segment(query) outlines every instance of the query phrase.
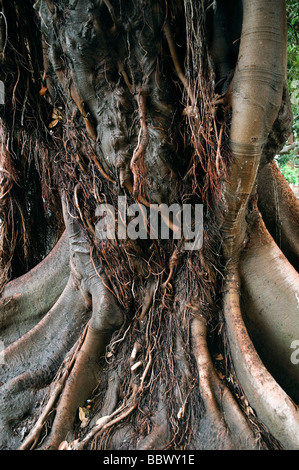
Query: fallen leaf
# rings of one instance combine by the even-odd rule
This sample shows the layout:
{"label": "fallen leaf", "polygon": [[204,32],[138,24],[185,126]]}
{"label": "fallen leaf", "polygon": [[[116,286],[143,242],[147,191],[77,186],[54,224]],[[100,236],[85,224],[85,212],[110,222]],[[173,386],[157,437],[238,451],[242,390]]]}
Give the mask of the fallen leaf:
{"label": "fallen leaf", "polygon": [[61,107],[57,108],[54,108],[52,112],[52,117],[53,119],[57,119],[62,121],[63,120],[63,116],[62,109]]}
{"label": "fallen leaf", "polygon": [[218,370],[216,370],[216,372],[219,378],[222,380],[225,378],[225,375],[223,374]]}
{"label": "fallen leaf", "polygon": [[67,441],[63,441],[59,444],[58,449],[59,450],[68,450],[69,448],[68,442]]}
{"label": "fallen leaf", "polygon": [[81,421],[80,428],[82,428],[82,429],[86,427],[89,423],[90,419],[89,421],[89,418],[85,418],[85,419]]}
{"label": "fallen leaf", "polygon": [[59,121],[60,120],[56,119],[54,120],[50,123],[48,127],[51,129],[52,128],[56,126]]}
{"label": "fallen leaf", "polygon": [[40,96],[44,96],[45,95],[47,91],[47,87],[42,87],[39,92]]}
{"label": "fallen leaf", "polygon": [[83,428],[87,426],[89,422],[89,416],[90,410],[85,407],[79,407],[79,418],[81,422],[81,423],[80,427]]}
{"label": "fallen leaf", "polygon": [[244,410],[247,416],[252,415],[254,415],[253,409],[249,406],[245,406],[245,410]]}
{"label": "fallen leaf", "polygon": [[221,353],[215,356],[215,360],[219,361],[223,360],[223,357]]}

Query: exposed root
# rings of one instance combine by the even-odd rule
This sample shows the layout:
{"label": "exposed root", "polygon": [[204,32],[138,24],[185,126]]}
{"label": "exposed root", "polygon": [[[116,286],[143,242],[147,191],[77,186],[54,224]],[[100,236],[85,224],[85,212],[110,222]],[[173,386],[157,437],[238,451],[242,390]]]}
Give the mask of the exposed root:
{"label": "exposed root", "polygon": [[258,440],[251,429],[245,416],[225,384],[221,382],[215,371],[208,348],[207,341],[207,327],[205,318],[196,317],[192,321],[191,327],[194,353],[198,367],[200,392],[205,406],[205,414],[202,419],[209,422],[209,425],[215,434],[215,440],[217,435],[221,436],[221,441],[224,449],[229,449],[250,450],[259,449]]}
{"label": "exposed root", "polygon": [[255,412],[259,420],[265,424],[271,433],[281,444],[286,449],[299,450],[299,414],[298,409],[294,403],[278,384],[265,367],[257,353],[248,334],[246,327],[243,320],[240,308],[240,279],[237,267],[231,263],[228,270],[225,283],[224,304],[224,312],[226,328],[228,338],[233,362],[238,379],[251,406]]}
{"label": "exposed root", "polygon": [[52,429],[50,438],[43,447],[45,449],[57,449],[61,443],[66,440],[74,422],[78,408],[82,406],[95,388],[98,382],[99,367],[98,360],[105,347],[108,342],[109,337],[107,332],[96,332],[89,327],[83,344],[77,354],[75,363],[67,381],[60,399]]}
{"label": "exposed root", "polygon": [[48,449],[57,449],[61,442],[65,441],[69,432],[71,431],[78,407],[83,405],[86,400],[96,387],[98,381],[99,367],[99,359],[109,341],[114,330],[122,324],[123,316],[115,302],[114,295],[104,286],[108,284],[107,280],[103,282],[104,276],[100,275],[100,268],[91,257],[90,248],[76,220],[70,215],[67,203],[64,197],[63,204],[63,209],[66,227],[69,236],[71,259],[72,275],[82,300],[86,298],[92,309],[92,314],[84,341],[78,352],[70,374],[65,384],[56,412],[51,435],[42,447]]}
{"label": "exposed root", "polygon": [[260,169],[258,177],[258,206],[260,210],[267,228],[277,244],[293,266],[299,272],[299,203],[290,187],[288,183],[280,172],[275,162],[271,162]]}
{"label": "exposed root", "polygon": [[284,256],[268,232],[259,214],[256,210],[250,217],[250,240],[240,259],[241,291],[241,305],[245,322],[253,342],[263,362],[269,371],[282,387],[296,403],[299,403],[299,385],[298,366],[291,361],[291,344],[299,338],[298,306],[299,290],[299,275]]}
{"label": "exposed root", "polygon": [[168,421],[167,404],[165,400],[165,390],[161,390],[158,396],[159,401],[156,413],[151,419],[152,427],[148,435],[137,443],[136,450],[160,450],[164,449],[168,446],[171,439],[169,425]]}
{"label": "exposed root", "polygon": [[66,380],[72,367],[78,351],[81,345],[86,333],[86,328],[77,347],[74,353],[69,360],[69,362],[62,375],[56,382],[56,380],[51,384],[50,389],[48,393],[50,397],[47,403],[34,426],[18,450],[30,450],[34,449],[38,442],[39,438],[49,414],[52,410],[57,400],[63,389]]}
{"label": "exposed root", "polygon": [[[64,358],[82,332],[82,328],[88,319],[88,311],[80,293],[70,279],[64,291],[52,308],[34,328],[4,350],[5,364],[1,365],[0,388],[0,397],[2,413],[0,427],[7,426],[7,423],[14,423],[15,420],[22,419],[26,413],[35,414],[34,407],[39,401],[39,396],[44,394],[47,386],[51,381]],[[16,447],[19,447],[22,435],[12,435],[11,424],[8,425],[8,429],[1,444],[3,446],[10,445],[16,441]],[[5,441],[5,436],[11,436],[11,443]],[[43,351],[42,356],[39,351]]]}
{"label": "exposed root", "polygon": [[161,289],[166,289],[166,288],[168,284],[172,278],[175,272],[176,267],[178,266],[179,258],[179,250],[177,246],[170,258],[169,263],[169,272],[168,276],[166,280],[161,287],[163,288]]}
{"label": "exposed root", "polygon": [[40,264],[24,275],[8,283],[5,288],[0,299],[0,325],[1,337],[5,338],[6,346],[15,341],[29,331],[50,309],[56,302],[66,285],[69,277],[69,251],[67,235],[64,233],[60,240],[51,252]]}
{"label": "exposed root", "polygon": [[[30,369],[41,365],[38,352],[42,350],[47,361],[49,361],[51,356],[57,353],[58,345],[61,345],[62,353],[72,342],[80,330],[84,321],[84,313],[87,309],[86,305],[80,293],[75,287],[71,277],[67,285],[62,294],[56,303],[37,325],[12,344],[7,347],[4,352],[5,364],[2,368],[2,381],[7,380],[21,374]],[[53,342],[55,342],[56,347],[53,351]]]}
{"label": "exposed root", "polygon": [[91,283],[90,290],[93,303],[93,314],[89,323],[86,334],[80,346],[74,354],[71,362],[61,378],[56,383],[50,399],[36,425],[24,443],[21,448],[25,449],[36,445],[48,414],[55,403],[59,394],[61,394],[50,436],[43,445],[43,449],[57,449],[61,443],[66,439],[72,427],[79,406],[83,405],[85,401],[96,387],[99,379],[98,375],[100,370],[99,365],[99,359],[105,348],[115,328],[121,324],[122,320],[122,316],[115,305],[113,295],[108,291],[103,293],[103,288],[99,289],[99,279],[97,275],[91,277]]}

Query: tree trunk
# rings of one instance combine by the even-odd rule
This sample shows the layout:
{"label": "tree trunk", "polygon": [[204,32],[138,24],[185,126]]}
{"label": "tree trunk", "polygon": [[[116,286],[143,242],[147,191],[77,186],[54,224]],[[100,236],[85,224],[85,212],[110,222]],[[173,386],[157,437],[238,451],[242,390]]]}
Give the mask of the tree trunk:
{"label": "tree trunk", "polygon": [[[2,449],[213,450],[299,449],[298,368],[296,350],[299,346],[298,315],[298,203],[271,159],[284,145],[292,124],[286,84],[286,31],[285,8],[283,0],[181,1],[64,0],[2,1],[0,23],[1,76],[6,88],[5,105],[1,110],[1,266],[0,338],[4,346],[0,380],[0,445]],[[169,209],[191,207],[192,219],[183,218],[183,232],[175,216],[167,217]],[[203,240],[199,237],[196,207],[203,206]],[[152,232],[151,221],[158,220],[160,233]]]}

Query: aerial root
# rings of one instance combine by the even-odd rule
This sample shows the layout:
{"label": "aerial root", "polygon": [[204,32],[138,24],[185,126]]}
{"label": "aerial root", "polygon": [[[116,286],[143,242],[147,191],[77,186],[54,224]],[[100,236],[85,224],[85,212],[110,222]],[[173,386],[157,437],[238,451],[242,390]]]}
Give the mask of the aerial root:
{"label": "aerial root", "polygon": [[144,184],[145,168],[145,161],[144,163],[145,155],[145,151],[148,144],[149,139],[149,135],[146,120],[146,95],[143,90],[139,90],[137,94],[137,101],[139,113],[140,124],[140,128],[137,147],[135,148],[130,164],[130,168],[133,174],[134,181],[133,184],[133,194],[138,197],[141,189],[141,185]]}
{"label": "aerial root", "polygon": [[179,250],[177,246],[176,246],[174,251],[170,258],[169,263],[169,273],[168,277],[165,282],[161,286],[164,291],[171,280],[178,265],[179,261]]}
{"label": "aerial root", "polygon": [[207,329],[206,320],[202,317],[197,317],[192,320],[191,328],[193,347],[197,365],[199,377],[199,385],[201,396],[204,402],[205,407],[206,417],[210,422],[213,429],[217,434],[221,434],[223,439],[225,448],[229,449],[250,450],[258,449],[257,438],[251,429],[245,416],[229,390],[225,384],[221,382],[214,368],[207,345]]}
{"label": "aerial root", "polygon": [[180,63],[178,56],[174,39],[169,22],[167,20],[163,26],[163,30],[168,44],[169,49],[177,75],[184,87],[186,92],[189,99],[192,104],[192,110],[194,113],[194,104],[195,100],[188,81],[185,76]]}
{"label": "aerial root", "polygon": [[294,403],[278,384],[266,368],[258,355],[254,346],[250,338],[242,317],[240,306],[240,279],[237,264],[231,263],[228,267],[227,277],[226,277],[224,297],[224,313],[226,329],[233,364],[239,381],[251,408],[255,411],[258,419],[264,424],[275,439],[286,449],[294,450],[299,448],[299,414],[298,409]]}

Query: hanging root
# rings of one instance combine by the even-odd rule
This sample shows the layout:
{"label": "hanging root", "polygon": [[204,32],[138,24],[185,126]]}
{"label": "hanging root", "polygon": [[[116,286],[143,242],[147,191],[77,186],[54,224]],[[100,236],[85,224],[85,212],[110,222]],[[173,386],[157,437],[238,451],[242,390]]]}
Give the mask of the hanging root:
{"label": "hanging root", "polygon": [[170,282],[174,274],[179,262],[179,251],[178,247],[175,247],[174,251],[170,258],[169,263],[169,272],[168,276],[166,280],[162,285],[162,289],[166,289],[167,286]]}
{"label": "hanging root", "polygon": [[140,90],[137,94],[137,99],[139,115],[140,123],[140,129],[138,139],[138,144],[134,151],[130,164],[130,168],[133,174],[133,195],[138,199],[139,194],[144,195],[144,187],[142,190],[142,186],[146,180],[145,168],[145,164],[144,160],[145,156],[145,151],[149,141],[149,135],[146,120],[146,95],[144,91]]}
{"label": "hanging root", "polygon": [[194,103],[195,100],[193,95],[189,84],[181,67],[177,52],[175,43],[174,39],[169,22],[167,20],[163,26],[163,30],[168,44],[169,49],[177,75],[184,87],[186,92],[187,96],[191,103],[193,113],[196,111]]}

